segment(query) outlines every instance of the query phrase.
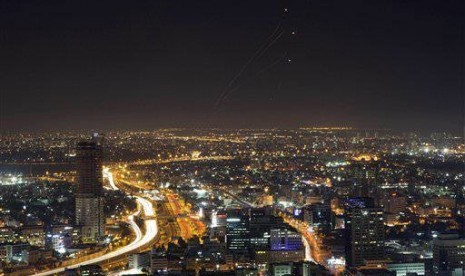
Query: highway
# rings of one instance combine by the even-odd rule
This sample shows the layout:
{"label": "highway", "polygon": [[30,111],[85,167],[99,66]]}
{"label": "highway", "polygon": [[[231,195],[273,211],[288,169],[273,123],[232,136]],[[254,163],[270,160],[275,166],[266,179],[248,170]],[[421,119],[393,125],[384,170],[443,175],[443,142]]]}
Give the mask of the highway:
{"label": "highway", "polygon": [[[142,197],[136,196],[139,206],[138,211],[128,217],[128,221],[137,238],[129,244],[116,250],[90,260],[83,261],[67,267],[69,269],[74,269],[84,265],[97,264],[134,251],[148,244],[156,237],[158,230],[157,221],[154,219],[145,219],[145,234],[143,234],[141,230],[134,220],[134,216],[138,216],[141,211],[141,206],[146,217],[153,217],[155,214],[152,203],[148,200]],[[65,267],[63,267],[35,274],[39,276],[51,275],[63,272],[65,271]],[[114,185],[111,173],[107,171],[106,175],[109,176],[110,185]],[[118,189],[115,185],[114,188]]]}
{"label": "highway", "polygon": [[113,173],[110,172],[109,168],[104,168],[103,170],[103,174],[105,178],[107,178],[110,185],[113,190],[119,190],[119,189],[115,184],[113,176]]}
{"label": "highway", "polygon": [[178,195],[169,193],[166,194],[167,204],[168,209],[173,215],[176,219],[176,223],[179,228],[180,232],[180,236],[186,241],[195,235],[200,236],[205,233],[206,229],[205,225],[197,219],[190,216],[191,210],[184,203],[179,201]]}
{"label": "highway", "polygon": [[305,259],[306,261],[310,261],[315,262],[311,255],[311,248],[309,243],[307,239],[303,234],[302,236],[302,240],[305,247]]}
{"label": "highway", "polygon": [[324,266],[331,271],[332,274],[337,275],[342,275],[344,268],[343,266],[333,266],[329,265],[328,260],[330,257],[330,252],[327,250],[321,247],[318,241],[318,236],[314,232],[310,230],[309,225],[306,223],[293,218],[290,216],[283,213],[282,212],[282,216],[285,222],[297,229],[298,232],[302,235],[304,244],[306,248],[306,259],[310,260],[316,263],[318,263]]}

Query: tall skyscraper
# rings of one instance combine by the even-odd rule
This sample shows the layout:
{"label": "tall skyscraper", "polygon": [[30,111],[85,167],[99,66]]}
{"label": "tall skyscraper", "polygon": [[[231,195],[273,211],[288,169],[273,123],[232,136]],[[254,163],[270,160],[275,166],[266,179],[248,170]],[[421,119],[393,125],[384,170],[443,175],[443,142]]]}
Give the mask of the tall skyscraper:
{"label": "tall skyscraper", "polygon": [[99,144],[93,141],[87,141],[78,143],[77,150],[77,170],[78,174],[76,198],[76,224],[80,227],[82,240],[85,243],[91,243],[98,242],[99,238],[104,235],[103,192],[102,167],[102,150]]}
{"label": "tall skyscraper", "polygon": [[348,267],[360,267],[370,262],[377,261],[383,262],[384,256],[384,232],[383,209],[381,208],[375,207],[373,198],[359,198],[347,199],[345,211],[346,253],[346,262]]}

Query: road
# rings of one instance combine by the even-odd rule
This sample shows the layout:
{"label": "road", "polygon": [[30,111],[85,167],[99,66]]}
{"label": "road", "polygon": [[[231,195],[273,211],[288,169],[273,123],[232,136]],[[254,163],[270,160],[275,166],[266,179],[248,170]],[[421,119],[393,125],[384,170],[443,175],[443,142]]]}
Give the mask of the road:
{"label": "road", "polygon": [[[233,199],[238,202],[245,207],[252,208],[256,208],[257,206],[256,204],[249,202],[246,201],[240,198],[234,194],[230,193],[230,192],[223,188],[216,188],[218,189],[222,192],[227,195]],[[211,191],[214,188],[210,188]]]}
{"label": "road", "polygon": [[187,207],[184,202],[180,202],[178,195],[169,193],[166,193],[165,196],[167,200],[168,205],[167,206],[170,211],[176,218],[176,222],[179,228],[181,237],[185,240],[189,239],[195,235],[200,236],[205,233],[206,229],[205,225],[197,219],[190,216],[189,215],[191,212],[190,208]]}
{"label": "road", "polygon": [[[311,261],[315,262],[314,258],[312,257],[312,253],[315,254],[315,252],[312,252],[312,247],[311,247],[308,233],[305,231],[301,231],[301,228],[296,226],[295,224],[293,225],[292,221],[285,221],[294,227],[300,232],[305,249],[305,260],[307,261]],[[256,205],[250,202],[248,202],[242,199],[237,196],[222,188],[220,188],[221,191],[235,200],[241,204],[245,207],[253,207],[251,208],[257,207]]]}
{"label": "road", "polygon": [[[314,255],[317,255],[319,251],[316,243],[308,231],[308,226],[307,228],[300,225],[299,224],[296,220],[285,217],[284,216],[284,221],[293,227],[301,234],[303,243],[304,243],[305,249],[305,258],[306,260],[315,262],[320,263],[320,259]],[[312,247],[313,245],[313,249],[312,251]],[[312,256],[313,253],[314,256]]]}
{"label": "road", "polygon": [[119,190],[119,189],[115,184],[112,171],[111,173],[108,167],[103,169],[103,174],[105,178],[107,178],[110,185],[113,190]]}
{"label": "road", "polygon": [[288,215],[282,214],[284,221],[294,227],[302,235],[304,243],[306,247],[306,258],[312,261],[320,264],[324,266],[334,275],[341,275],[346,268],[342,265],[330,265],[328,261],[331,256],[331,252],[321,247],[318,241],[318,235],[310,229],[308,224],[299,220],[295,219]]}
{"label": "road", "polygon": [[305,236],[302,235],[302,240],[305,247],[305,259],[306,261],[310,261],[315,262],[311,255],[311,248],[309,243]]}
{"label": "road", "polygon": [[[143,234],[141,230],[137,224],[134,220],[134,216],[138,216],[141,211],[139,207],[138,209],[139,210],[127,218],[130,225],[136,236],[136,238],[130,244],[108,253],[101,256],[66,267],[66,268],[70,269],[74,269],[84,265],[97,264],[131,252],[143,247],[148,244],[156,237],[158,230],[157,221],[154,219],[145,219],[145,234]],[[155,214],[154,209],[152,203],[148,200],[139,196],[135,196],[140,207],[141,206],[146,217],[153,217]],[[65,271],[65,267],[61,267],[63,268],[59,268],[35,274],[39,276],[54,275],[52,274],[60,273]],[[111,176],[111,179],[110,185],[114,185],[113,180]],[[107,175],[112,175],[108,173],[109,171],[107,171]],[[117,189],[116,184],[114,187]]]}
{"label": "road", "polygon": [[107,275],[109,276],[115,276],[128,275],[143,274],[143,272],[139,269],[129,269],[125,270],[116,272],[112,272]]}

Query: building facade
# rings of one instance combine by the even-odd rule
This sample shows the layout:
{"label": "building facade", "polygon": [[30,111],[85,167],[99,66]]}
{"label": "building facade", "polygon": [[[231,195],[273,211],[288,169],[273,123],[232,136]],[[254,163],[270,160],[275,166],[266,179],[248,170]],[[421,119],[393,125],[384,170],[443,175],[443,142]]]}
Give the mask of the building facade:
{"label": "building facade", "polygon": [[374,206],[374,200],[371,198],[351,198],[346,202],[345,211],[346,260],[347,267],[359,267],[365,265],[367,261],[382,261],[384,258],[384,236],[385,234],[382,208],[378,208]]}
{"label": "building facade", "polygon": [[104,205],[103,192],[102,159],[102,149],[100,145],[93,141],[80,142],[77,147],[77,170],[78,174],[76,198],[76,225],[80,227],[82,242],[87,243],[93,243],[98,242],[100,238],[104,235],[104,216],[103,209]]}
{"label": "building facade", "polygon": [[436,274],[443,275],[448,275],[452,271],[458,268],[463,269],[465,264],[465,239],[461,238],[458,234],[452,233],[443,233],[433,240],[433,268]]}

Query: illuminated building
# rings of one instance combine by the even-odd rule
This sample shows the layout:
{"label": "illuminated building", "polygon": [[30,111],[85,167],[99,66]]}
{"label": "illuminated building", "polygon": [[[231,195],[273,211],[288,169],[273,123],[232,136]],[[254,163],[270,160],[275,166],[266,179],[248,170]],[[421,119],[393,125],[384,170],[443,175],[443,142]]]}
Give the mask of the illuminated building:
{"label": "illuminated building", "polygon": [[270,242],[271,250],[298,250],[303,248],[302,240],[300,234],[297,233],[288,229],[279,228],[277,229],[271,229],[270,238]]}
{"label": "illuminated building", "polygon": [[131,269],[138,269],[149,268],[150,266],[151,257],[149,252],[144,252],[146,253],[138,253],[130,254],[128,257],[128,268]]}
{"label": "illuminated building", "polygon": [[153,249],[150,253],[150,270],[153,274],[161,272],[166,272],[168,269],[168,263],[169,265],[168,259],[165,253],[166,252],[157,252]]}
{"label": "illuminated building", "polygon": [[465,239],[459,237],[459,235],[454,233],[443,233],[433,240],[433,266],[435,273],[440,274],[444,274],[448,275],[448,273],[458,268],[464,268],[465,260]]}
{"label": "illuminated building", "polygon": [[286,233],[286,229],[272,229],[271,232],[273,237],[268,233],[264,233],[261,238],[257,237],[251,238],[251,245],[253,248],[253,255],[255,262],[265,264],[265,263],[282,262],[284,261],[289,262],[304,260],[305,254],[300,235],[288,230],[291,233]]}
{"label": "illuminated building", "polygon": [[416,273],[416,275],[425,275],[425,264],[423,263],[395,263],[391,264],[387,264],[387,269],[391,271],[395,271],[396,272],[396,276],[406,276],[410,274]]}
{"label": "illuminated building", "polygon": [[15,238],[15,233],[12,228],[4,227],[6,228],[0,228],[0,243],[6,243],[13,242]]}
{"label": "illuminated building", "polygon": [[103,179],[102,170],[102,148],[96,143],[92,141],[87,141],[83,142],[80,142],[77,147],[77,160],[78,180],[77,195],[92,195],[101,196],[102,194]]}
{"label": "illuminated building", "polygon": [[268,253],[268,262],[289,261],[299,261],[303,260],[305,256],[304,247],[302,242],[302,238],[299,233],[290,230],[285,228],[279,228],[275,229],[270,229],[270,250],[266,253]]}
{"label": "illuminated building", "polygon": [[69,248],[72,244],[72,240],[68,233],[64,233],[66,234],[48,234],[47,236],[47,240],[50,241],[50,247],[57,252],[61,254],[66,253],[67,248]]}
{"label": "illuminated building", "polygon": [[226,228],[226,241],[228,250],[235,252],[244,252],[248,251],[250,242],[249,220],[248,216],[241,213],[240,210],[228,210],[228,216],[226,220],[227,223]]}
{"label": "illuminated building", "polygon": [[76,199],[76,224],[80,227],[82,240],[85,243],[96,243],[104,234],[103,196],[102,169],[102,149],[96,142],[80,142],[77,147],[77,167],[78,175]]}
{"label": "illuminated building", "polygon": [[4,174],[0,173],[0,186],[6,185],[4,186],[13,185],[17,185],[26,184],[29,182],[20,174],[10,174],[12,173]]}
{"label": "illuminated building", "polygon": [[310,196],[306,197],[306,199],[305,203],[308,205],[310,205],[322,203],[324,202],[323,198],[320,196]]}
{"label": "illuminated building", "polygon": [[226,220],[227,216],[227,214],[223,211],[213,211],[211,217],[211,227],[217,227],[226,226],[227,222]]}
{"label": "illuminated building", "polygon": [[23,260],[30,248],[31,247],[29,243],[13,243],[9,244],[4,244],[0,245],[0,260],[8,261],[12,261],[14,260],[19,261]]}
{"label": "illuminated building", "polygon": [[325,226],[329,227],[332,225],[332,221],[331,208],[329,204],[325,204],[320,203],[316,204],[310,205],[304,207],[303,215],[304,221],[310,225],[315,226]]}
{"label": "illuminated building", "polygon": [[323,267],[312,262],[301,261],[297,262],[287,262],[283,261],[281,262],[271,263],[270,268],[267,275],[279,276],[290,275],[297,275],[308,276],[315,275],[328,276],[332,274]]}
{"label": "illuminated building", "polygon": [[267,209],[263,208],[250,209],[251,218],[250,225],[250,244],[254,258],[257,263],[266,263],[288,261],[300,261],[304,259],[305,255],[302,239],[300,234],[290,229],[287,225],[283,223],[282,218],[267,214]]}
{"label": "illuminated building", "polygon": [[354,183],[354,195],[362,197],[377,197],[380,192],[378,189],[377,184],[379,181],[379,170],[380,162],[378,158],[365,156],[360,156],[362,157],[354,158],[353,162],[349,168],[350,175]]}
{"label": "illuminated building", "polygon": [[275,276],[292,275],[293,270],[293,266],[292,263],[290,264],[273,264],[271,267],[271,275]]}
{"label": "illuminated building", "polygon": [[102,269],[99,265],[87,265],[79,267],[79,275],[84,276],[101,276],[105,275],[105,274]]}
{"label": "illuminated building", "polygon": [[211,215],[210,235],[210,239],[224,240],[224,238],[226,235],[227,216],[226,212],[225,212],[221,210],[219,211],[213,211]]}
{"label": "illuminated building", "polygon": [[407,198],[404,196],[400,196],[396,194],[393,194],[386,197],[382,199],[382,204],[384,207],[385,212],[397,214],[397,213],[404,212],[406,207],[407,207]]}
{"label": "illuminated building", "polygon": [[384,231],[383,210],[374,206],[374,200],[371,198],[352,198],[347,201],[345,213],[346,251],[346,263],[348,267],[359,267],[365,265],[367,261],[382,261],[384,258]]}
{"label": "illuminated building", "polygon": [[246,268],[238,267],[240,268],[236,268],[236,272],[235,275],[238,276],[258,276],[259,274],[258,269],[254,268]]}

